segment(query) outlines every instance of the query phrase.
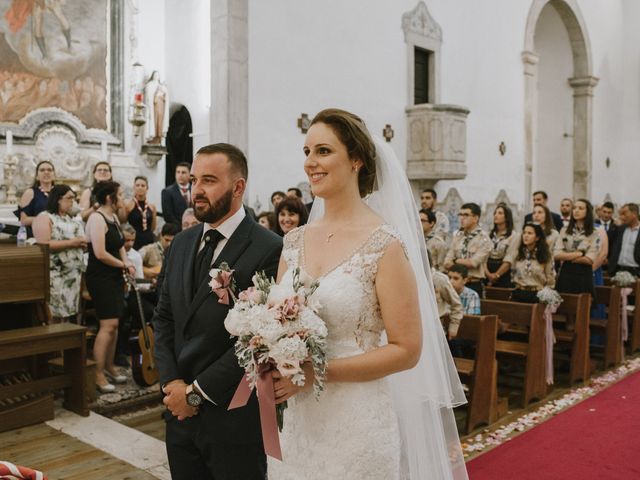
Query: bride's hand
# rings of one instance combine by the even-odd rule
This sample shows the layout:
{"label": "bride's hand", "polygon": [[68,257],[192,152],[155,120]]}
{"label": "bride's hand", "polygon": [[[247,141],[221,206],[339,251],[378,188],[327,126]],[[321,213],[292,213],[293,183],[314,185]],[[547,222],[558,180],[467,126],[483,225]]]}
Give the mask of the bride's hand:
{"label": "bride's hand", "polygon": [[304,391],[309,390],[313,387],[314,379],[314,374],[312,366],[310,363],[304,363],[303,368],[305,375],[305,386],[299,386],[293,383],[289,377],[283,377],[278,370],[272,370],[272,377],[274,381],[274,392],[276,401],[276,405],[282,403],[298,393]]}

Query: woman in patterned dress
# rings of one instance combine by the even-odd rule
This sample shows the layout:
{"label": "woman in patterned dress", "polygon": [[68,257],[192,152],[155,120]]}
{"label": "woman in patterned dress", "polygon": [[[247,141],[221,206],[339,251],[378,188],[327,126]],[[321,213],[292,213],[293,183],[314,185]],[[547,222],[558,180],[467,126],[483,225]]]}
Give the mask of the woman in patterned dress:
{"label": "woman in patterned dress", "polygon": [[87,244],[82,225],[79,221],[71,217],[69,213],[73,206],[76,195],[69,186],[61,184],[55,186],[50,190],[46,209],[37,216],[33,223],[34,236],[39,244],[49,244],[50,254],[49,258],[50,266],[50,299],[49,304],[54,323],[71,320],[78,312],[81,278],[84,269],[83,252]]}

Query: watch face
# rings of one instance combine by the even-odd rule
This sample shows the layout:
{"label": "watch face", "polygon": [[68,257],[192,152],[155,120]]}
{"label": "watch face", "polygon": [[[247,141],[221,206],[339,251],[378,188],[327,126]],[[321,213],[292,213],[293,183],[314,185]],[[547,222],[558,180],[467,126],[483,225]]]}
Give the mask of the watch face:
{"label": "watch face", "polygon": [[187,396],[186,398],[187,402],[188,405],[194,407],[200,406],[202,403],[202,398],[198,393],[194,392],[190,392]]}

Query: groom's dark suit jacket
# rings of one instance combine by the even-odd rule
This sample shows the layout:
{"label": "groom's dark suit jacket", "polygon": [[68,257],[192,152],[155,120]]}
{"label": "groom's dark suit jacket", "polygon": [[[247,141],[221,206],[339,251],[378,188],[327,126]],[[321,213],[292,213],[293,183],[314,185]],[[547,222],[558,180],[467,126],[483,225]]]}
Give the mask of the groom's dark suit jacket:
{"label": "groom's dark suit jacket", "polygon": [[[233,443],[253,443],[261,441],[259,417],[255,392],[246,407],[228,411],[227,407],[243,375],[243,370],[239,367],[234,351],[234,341],[224,327],[224,320],[231,306],[219,303],[217,295],[211,291],[207,281],[198,286],[197,291],[193,296],[193,267],[203,230],[202,224],[188,229],[178,234],[173,241],[165,265],[164,279],[153,322],[155,334],[155,357],[162,385],[180,377],[188,384],[197,379],[199,387],[218,405],[209,409],[209,403],[205,401],[212,434],[223,441]],[[233,277],[237,285],[236,294],[250,286],[252,277],[256,271],[264,270],[268,276],[275,277],[282,247],[282,238],[263,228],[247,215],[229,239],[212,266],[217,267],[224,261],[234,270]]]}

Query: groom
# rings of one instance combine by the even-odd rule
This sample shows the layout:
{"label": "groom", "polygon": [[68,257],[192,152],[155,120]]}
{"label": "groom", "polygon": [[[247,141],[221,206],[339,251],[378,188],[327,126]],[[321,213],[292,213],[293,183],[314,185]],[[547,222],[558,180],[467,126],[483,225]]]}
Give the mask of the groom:
{"label": "groom", "polygon": [[192,197],[196,216],[203,224],[182,232],[175,237],[165,264],[164,280],[153,322],[155,333],[155,356],[166,407],[166,443],[172,478],[178,480],[195,478],[217,480],[262,480],[266,478],[266,459],[263,448],[257,401],[254,393],[246,407],[228,411],[227,407],[243,375],[234,352],[234,341],[224,327],[224,320],[231,305],[220,303],[218,295],[211,291],[209,271],[224,262],[232,269],[237,293],[249,287],[254,273],[261,270],[275,277],[282,245],[280,237],[262,227],[246,214],[242,202],[247,180],[247,162],[243,153],[233,145],[221,143],[200,148],[191,167]]}

